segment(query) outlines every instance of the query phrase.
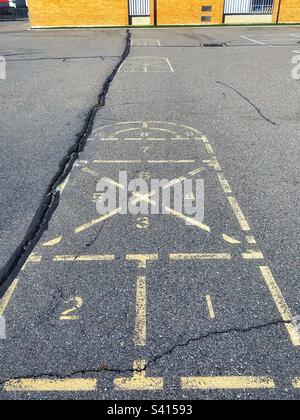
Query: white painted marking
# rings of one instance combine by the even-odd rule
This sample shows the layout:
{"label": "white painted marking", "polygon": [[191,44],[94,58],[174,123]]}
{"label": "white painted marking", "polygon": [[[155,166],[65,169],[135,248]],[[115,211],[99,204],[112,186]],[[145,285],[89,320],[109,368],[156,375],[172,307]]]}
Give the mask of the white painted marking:
{"label": "white painted marking", "polygon": [[254,43],[259,44],[265,46],[266,46],[268,45],[262,42],[260,42],[251,38],[247,37],[242,35],[241,38],[245,39]]}
{"label": "white painted marking", "polygon": [[137,56],[139,57],[132,57],[127,59],[120,67],[119,72],[128,73],[163,73],[174,72],[174,70],[170,63],[169,58],[164,57]]}
{"label": "white painted marking", "polygon": [[148,39],[144,38],[146,39],[132,39],[131,41],[131,45],[134,46],[152,47],[160,47],[161,45],[160,40],[156,39]]}

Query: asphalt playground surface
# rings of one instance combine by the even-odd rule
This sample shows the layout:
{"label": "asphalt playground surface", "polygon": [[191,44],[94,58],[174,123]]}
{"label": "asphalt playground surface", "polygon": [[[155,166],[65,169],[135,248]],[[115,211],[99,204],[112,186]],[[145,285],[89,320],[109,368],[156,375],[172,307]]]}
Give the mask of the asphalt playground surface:
{"label": "asphalt playground surface", "polygon": [[[268,27],[132,29],[129,54],[111,83],[105,105],[98,110],[86,145],[61,189],[60,203],[51,218],[48,228],[0,303],[0,314],[6,318],[7,339],[0,341],[0,399],[7,399],[281,399],[300,399],[300,338],[291,321],[300,314],[299,263],[299,81],[292,78],[293,58],[300,50],[300,28],[289,27]],[[23,239],[60,164],[82,129],[88,111],[96,102],[103,83],[120,61],[126,42],[126,30],[28,31],[24,23],[2,23],[0,53],[7,61],[7,80],[0,80],[1,163],[0,172],[0,268],[5,265]],[[193,223],[184,211],[153,215],[122,214],[118,208],[103,219],[96,211],[96,203],[101,197],[96,184],[104,177],[120,194],[126,185],[118,177],[125,170],[129,180],[174,179],[181,185],[184,178],[204,179],[204,220]],[[146,205],[158,199],[150,194],[128,196],[134,204]],[[194,202],[189,194],[184,201]]]}

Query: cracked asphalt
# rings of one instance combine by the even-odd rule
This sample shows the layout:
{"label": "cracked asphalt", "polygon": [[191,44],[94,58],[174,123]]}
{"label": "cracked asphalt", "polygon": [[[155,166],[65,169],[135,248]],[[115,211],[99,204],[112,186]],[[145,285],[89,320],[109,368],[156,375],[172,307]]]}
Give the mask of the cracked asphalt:
{"label": "cracked asphalt", "polygon": [[[300,384],[299,350],[300,338],[292,319],[300,314],[299,269],[299,81],[292,79],[292,59],[298,47],[299,27],[131,29],[128,35],[125,30],[50,31],[28,32],[23,24],[1,24],[1,55],[7,57],[8,79],[1,82],[1,146],[1,265],[5,267],[12,256],[10,270],[22,265],[22,270],[5,279],[7,272],[1,271],[7,290],[0,304],[0,315],[5,315],[8,337],[0,342],[0,399],[9,399],[269,399],[298,400]],[[194,223],[184,211],[153,215],[122,214],[117,209],[104,218],[96,212],[96,203],[102,196],[96,185],[103,178],[121,194],[126,182],[119,174],[126,171],[129,180],[167,179],[183,181],[183,177],[204,179],[204,219]],[[127,195],[141,205],[157,200],[156,195]],[[48,212],[43,212],[49,186],[58,190]],[[14,253],[25,236],[26,252]],[[36,245],[25,232],[35,231]],[[195,200],[185,194],[185,203]],[[70,153],[71,147],[77,145],[76,154]]]}

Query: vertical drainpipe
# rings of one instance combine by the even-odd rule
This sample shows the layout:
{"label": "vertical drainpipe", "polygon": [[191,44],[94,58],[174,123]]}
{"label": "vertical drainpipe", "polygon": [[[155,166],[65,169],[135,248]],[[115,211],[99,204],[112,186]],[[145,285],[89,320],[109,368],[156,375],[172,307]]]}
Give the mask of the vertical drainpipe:
{"label": "vertical drainpipe", "polygon": [[225,0],[221,0],[222,14],[222,22],[220,23],[225,24]]}
{"label": "vertical drainpipe", "polygon": [[279,0],[278,7],[277,17],[276,21],[277,25],[279,23],[280,15],[281,10],[282,0]]}
{"label": "vertical drainpipe", "polygon": [[157,26],[157,0],[153,0],[154,2],[154,26]]}

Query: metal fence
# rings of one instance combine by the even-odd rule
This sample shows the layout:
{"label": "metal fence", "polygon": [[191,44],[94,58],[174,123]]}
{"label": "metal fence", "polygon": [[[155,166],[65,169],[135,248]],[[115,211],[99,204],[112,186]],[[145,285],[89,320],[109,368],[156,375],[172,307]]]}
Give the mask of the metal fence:
{"label": "metal fence", "polygon": [[28,19],[28,10],[26,7],[22,8],[23,7],[17,8],[8,8],[4,7],[6,8],[0,8],[0,21],[9,20],[24,20]]}
{"label": "metal fence", "polygon": [[150,16],[150,0],[129,0],[129,15],[132,16]]}
{"label": "metal fence", "polygon": [[224,14],[244,14],[265,15],[272,15],[274,10],[274,0],[225,0],[224,10]]}

